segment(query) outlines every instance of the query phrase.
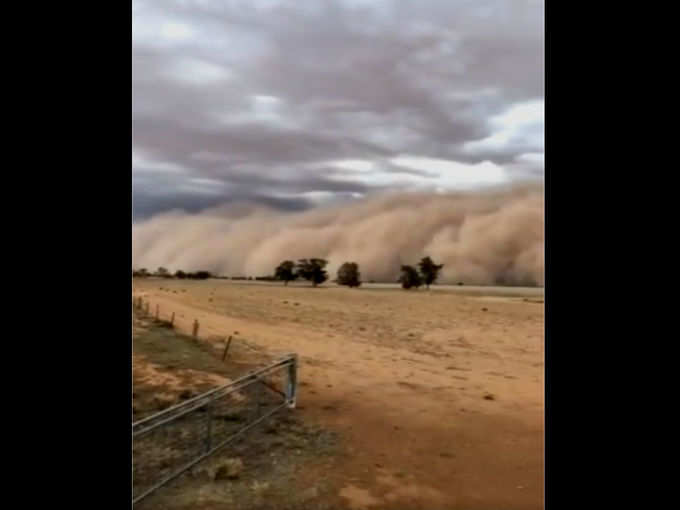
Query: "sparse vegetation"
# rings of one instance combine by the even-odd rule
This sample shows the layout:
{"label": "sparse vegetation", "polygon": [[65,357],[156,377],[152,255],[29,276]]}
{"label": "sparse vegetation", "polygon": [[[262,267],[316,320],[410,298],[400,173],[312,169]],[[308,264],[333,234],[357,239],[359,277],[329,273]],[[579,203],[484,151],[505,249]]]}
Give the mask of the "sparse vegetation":
{"label": "sparse vegetation", "polygon": [[[240,281],[282,281],[286,287],[290,282],[301,278],[310,281],[314,287],[328,280],[328,275],[325,269],[329,261],[319,258],[301,259],[296,263],[291,260],[284,260],[275,269],[273,275],[257,276],[217,276],[206,270],[188,272],[178,269],[173,273],[166,268],[161,266],[154,273],[150,273],[146,268],[133,269],[132,277],[137,278],[151,277],[173,279],[191,279],[200,280],[212,278]],[[418,288],[424,284],[428,287],[437,280],[443,264],[436,264],[428,255],[418,263],[419,272],[412,266],[401,266],[401,275],[397,281],[405,289]],[[337,271],[337,277],[333,282],[352,288],[360,287],[362,283],[358,262],[344,262]],[[372,278],[368,283],[377,283]],[[462,286],[462,281],[457,284]]]}
{"label": "sparse vegetation", "polygon": [[186,273],[186,278],[191,279],[199,279],[199,280],[211,278],[212,274],[208,271],[199,271],[191,273]]}
{"label": "sparse vegetation", "polygon": [[314,287],[324,282],[328,279],[328,275],[324,268],[325,268],[328,262],[323,259],[311,258],[313,259],[299,259],[297,266],[297,274],[302,278],[312,282]]}
{"label": "sparse vegetation", "polygon": [[[313,419],[336,426],[343,437],[342,445],[366,452],[371,464],[381,462],[390,473],[411,472],[414,461],[433,466],[427,473],[443,481],[462,458],[480,457],[496,467],[498,450],[509,462],[498,473],[508,477],[513,490],[517,471],[515,458],[536,466],[521,476],[540,482],[542,452],[543,313],[543,304],[521,302],[522,298],[542,299],[541,293],[490,288],[461,293],[462,287],[425,293],[404,291],[399,284],[368,286],[367,265],[356,259],[363,283],[359,290],[313,288],[307,280],[282,289],[282,280],[270,285],[256,282],[180,281],[141,278],[135,281],[135,295],[146,295],[151,303],[145,331],[135,332],[135,421],[168,404],[154,399],[172,397],[176,403],[221,383],[209,373],[227,378],[238,377],[251,367],[251,356],[259,360],[283,351],[297,352],[312,369],[301,367],[298,380],[301,407],[317,405]],[[252,481],[282,480],[283,491],[295,473],[276,471],[285,459],[298,459],[296,439],[281,431],[267,433],[267,420],[247,433],[234,447],[252,442],[254,451],[228,449],[196,466],[217,465],[227,458],[242,458],[245,468],[237,479],[214,482],[212,478],[184,476],[176,481],[177,490],[158,491],[158,502],[167,497],[169,510],[176,493],[188,498],[186,508],[197,503],[188,497],[193,487],[212,487],[220,491],[218,507],[225,501],[224,493],[235,497],[237,484],[243,484],[248,495]],[[385,459],[391,441],[407,438],[412,431],[426,426],[435,438],[446,437],[448,418],[456,420],[463,431],[474,439],[454,451],[437,441],[423,443],[417,457],[406,455]],[[336,474],[349,465],[359,478],[365,465],[348,463],[345,450],[340,457],[303,465],[303,484],[310,484],[309,474],[345,482]],[[154,323],[154,295],[158,295],[163,319],[176,311],[175,330]],[[487,463],[462,464],[460,468],[481,480],[475,489],[482,490]],[[204,341],[191,340],[191,323],[198,317]],[[335,279],[342,255],[332,257],[328,280]],[[407,375],[427,369],[427,391],[421,381]],[[402,264],[385,266],[397,281]],[[273,416],[308,418],[303,410]],[[338,488],[331,493],[335,499],[323,501],[327,508],[335,508]],[[403,259],[417,271],[420,257]],[[447,398],[459,401],[446,408],[436,406]],[[225,414],[225,427],[232,421],[243,414]],[[177,289],[179,294],[166,295],[158,287]],[[220,337],[234,337],[225,358],[226,344]],[[502,440],[505,436],[523,438],[514,443]],[[271,477],[256,470],[261,462]],[[369,417],[365,411],[365,402],[372,403]],[[238,412],[248,405],[234,402]],[[401,413],[397,424],[394,420],[394,411]],[[208,305],[211,297],[220,308]],[[443,281],[441,270],[435,286]],[[353,429],[367,432],[355,435]],[[489,437],[499,439],[490,445]],[[515,419],[521,413],[525,421]]]}
{"label": "sparse vegetation", "polygon": [[181,270],[177,270],[174,275],[167,269],[163,267],[159,267],[156,273],[150,274],[146,268],[144,268],[137,270],[133,270],[133,277],[140,277],[142,278],[151,276],[170,279],[174,278],[181,279],[206,279],[214,277],[211,272],[203,270],[194,272],[185,272]]}
{"label": "sparse vegetation", "polygon": [[299,275],[295,271],[295,262],[288,260],[281,262],[275,270],[275,277],[279,280],[284,281],[284,285],[287,286],[290,281],[297,279]]}
{"label": "sparse vegetation", "polygon": [[426,286],[429,290],[429,286],[437,280],[439,271],[443,268],[443,264],[436,265],[433,260],[429,256],[425,256],[418,264],[422,281]]}
{"label": "sparse vegetation", "polygon": [[418,272],[414,267],[407,265],[402,265],[401,268],[402,273],[399,278],[398,281],[402,286],[403,289],[408,290],[413,287],[418,288],[422,285],[422,281],[421,277]]}
{"label": "sparse vegetation", "polygon": [[337,284],[347,286],[351,288],[355,287],[359,287],[361,284],[359,268],[357,263],[353,262],[346,262],[338,269],[337,276]]}

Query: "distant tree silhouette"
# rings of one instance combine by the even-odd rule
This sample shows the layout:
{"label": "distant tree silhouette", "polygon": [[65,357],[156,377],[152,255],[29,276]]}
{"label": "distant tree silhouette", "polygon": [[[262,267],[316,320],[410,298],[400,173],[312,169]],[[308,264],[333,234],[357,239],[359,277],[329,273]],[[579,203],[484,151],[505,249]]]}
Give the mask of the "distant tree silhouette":
{"label": "distant tree silhouette", "polygon": [[415,268],[411,266],[407,265],[401,265],[401,274],[398,281],[402,286],[405,290],[407,290],[413,287],[418,288],[422,285],[422,281],[420,276]]}
{"label": "distant tree silhouette", "polygon": [[420,270],[420,274],[423,282],[429,290],[429,286],[437,280],[439,271],[443,268],[443,264],[437,265],[428,255],[422,259],[418,265]]}
{"label": "distant tree silhouette", "polygon": [[169,271],[165,268],[163,267],[159,267],[157,270],[156,275],[160,277],[166,277],[169,275]]}
{"label": "distant tree silhouette", "polygon": [[354,287],[358,287],[361,285],[359,268],[357,263],[351,262],[346,262],[337,270],[337,284],[342,285],[349,286],[350,288]]}
{"label": "distant tree silhouette", "polygon": [[189,272],[185,274],[185,277],[189,279],[207,279],[212,277],[213,276],[210,272],[206,271],[202,270],[204,271]]}
{"label": "distant tree silhouette", "polygon": [[311,258],[313,259],[299,259],[297,266],[297,274],[302,278],[311,281],[314,287],[326,281],[328,277],[327,273],[324,269],[328,262],[323,259]]}
{"label": "distant tree silhouette", "polygon": [[177,270],[174,276],[179,279],[184,279],[188,276],[187,275],[184,271],[180,270]]}
{"label": "distant tree silhouette", "polygon": [[284,281],[284,285],[287,286],[289,282],[294,280],[298,278],[298,274],[295,271],[295,262],[287,260],[280,263],[278,267],[275,270],[275,277],[279,280]]}

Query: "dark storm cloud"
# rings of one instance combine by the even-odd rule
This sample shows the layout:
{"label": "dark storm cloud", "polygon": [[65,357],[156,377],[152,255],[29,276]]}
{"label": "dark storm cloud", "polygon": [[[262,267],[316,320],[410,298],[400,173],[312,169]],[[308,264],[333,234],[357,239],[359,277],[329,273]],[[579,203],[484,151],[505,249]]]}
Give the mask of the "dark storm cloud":
{"label": "dark storm cloud", "polygon": [[510,180],[542,178],[543,3],[530,1],[368,1],[364,0],[228,1],[133,1],[133,204],[136,218],[175,208],[195,211],[245,198],[286,210],[298,210],[335,197],[343,199],[406,186],[445,187],[452,185],[446,165],[433,169],[393,162],[400,156],[435,159],[468,166],[470,172],[481,171],[484,161],[501,168]]}
{"label": "dark storm cloud", "polygon": [[305,210],[315,205],[312,201],[301,198],[279,198],[267,196],[249,195],[233,195],[206,197],[198,194],[184,193],[162,195],[160,196],[146,194],[143,190],[133,194],[133,207],[135,211],[136,220],[141,221],[149,218],[160,212],[176,210],[180,210],[190,213],[196,213],[206,209],[226,204],[250,203],[255,202],[280,211],[292,212]]}

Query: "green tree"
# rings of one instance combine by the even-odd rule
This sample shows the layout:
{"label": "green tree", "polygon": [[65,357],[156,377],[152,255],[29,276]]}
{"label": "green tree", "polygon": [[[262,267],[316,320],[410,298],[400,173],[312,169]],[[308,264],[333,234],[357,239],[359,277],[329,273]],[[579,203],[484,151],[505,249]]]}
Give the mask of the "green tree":
{"label": "green tree", "polygon": [[187,276],[185,272],[181,270],[177,270],[174,276],[179,279],[185,279]]}
{"label": "green tree", "polygon": [[357,263],[351,262],[346,262],[341,265],[337,272],[337,284],[342,285],[349,286],[350,288],[355,287],[359,287],[361,284],[359,268]]}
{"label": "green tree", "polygon": [[328,262],[323,259],[311,258],[313,259],[299,259],[297,266],[297,274],[302,278],[311,281],[314,287],[326,281],[328,277],[327,273],[324,269]]}
{"label": "green tree", "polygon": [[411,266],[407,265],[401,265],[401,274],[398,281],[402,286],[405,290],[407,290],[413,287],[418,288],[422,285],[422,281],[420,276],[415,268]]}
{"label": "green tree", "polygon": [[439,271],[443,268],[443,264],[437,265],[428,255],[422,259],[418,265],[420,270],[420,274],[423,281],[429,290],[429,286],[437,280]]}
{"label": "green tree", "polygon": [[294,280],[298,278],[298,274],[295,271],[295,262],[287,260],[280,263],[278,267],[275,270],[275,277],[280,280],[284,281],[284,285],[287,286],[289,282]]}

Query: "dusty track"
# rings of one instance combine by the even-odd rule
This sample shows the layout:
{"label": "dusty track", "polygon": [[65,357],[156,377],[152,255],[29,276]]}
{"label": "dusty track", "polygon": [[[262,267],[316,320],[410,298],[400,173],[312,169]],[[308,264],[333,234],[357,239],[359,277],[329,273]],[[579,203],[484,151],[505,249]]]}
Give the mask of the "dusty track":
{"label": "dusty track", "polygon": [[339,493],[350,508],[383,508],[538,509],[543,507],[543,305],[518,298],[465,296],[442,290],[436,292],[365,289],[283,287],[271,285],[240,285],[225,281],[183,281],[135,280],[135,295],[144,295],[164,313],[176,312],[175,322],[180,329],[189,332],[194,319],[199,319],[201,336],[234,334],[273,351],[296,351],[301,355],[299,412],[307,418],[338,430],[347,441],[350,453],[340,461],[341,469],[310,473],[309,484],[319,477],[336,480]]}

